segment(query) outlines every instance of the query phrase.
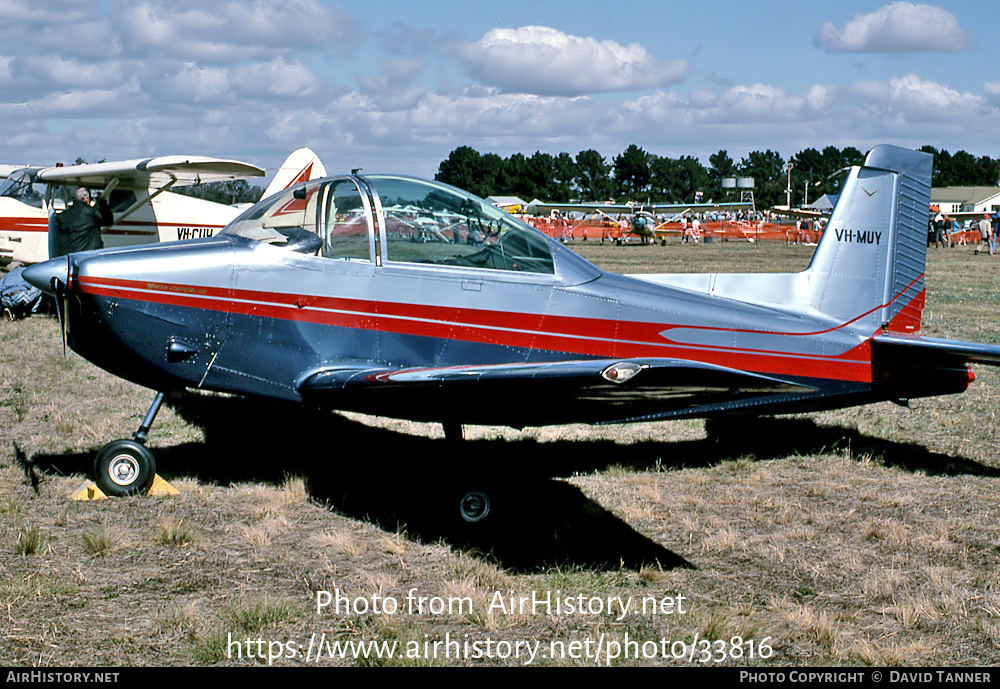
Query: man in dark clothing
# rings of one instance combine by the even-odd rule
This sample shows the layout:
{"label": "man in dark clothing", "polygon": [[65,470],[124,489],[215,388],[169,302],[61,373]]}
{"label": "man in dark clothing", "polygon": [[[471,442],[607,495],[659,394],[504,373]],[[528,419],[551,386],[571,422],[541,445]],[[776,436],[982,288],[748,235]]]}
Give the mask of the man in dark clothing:
{"label": "man in dark clothing", "polygon": [[76,192],[74,201],[63,211],[56,216],[57,237],[50,258],[76,252],[104,248],[101,236],[101,227],[113,225],[113,215],[107,202],[102,199],[98,201],[97,207],[91,206],[89,191],[81,186]]}

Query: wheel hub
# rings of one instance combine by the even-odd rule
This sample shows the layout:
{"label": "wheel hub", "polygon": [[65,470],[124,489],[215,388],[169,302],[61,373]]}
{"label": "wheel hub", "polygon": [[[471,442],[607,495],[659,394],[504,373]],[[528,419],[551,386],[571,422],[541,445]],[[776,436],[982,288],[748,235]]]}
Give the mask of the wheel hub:
{"label": "wheel hub", "polygon": [[467,522],[474,523],[482,520],[490,513],[490,502],[488,496],[484,493],[480,491],[471,491],[462,498],[460,505],[460,509],[461,517]]}
{"label": "wheel hub", "polygon": [[140,471],[139,465],[135,458],[127,454],[123,454],[115,457],[111,460],[108,471],[110,479],[118,485],[125,486],[131,485],[136,479]]}

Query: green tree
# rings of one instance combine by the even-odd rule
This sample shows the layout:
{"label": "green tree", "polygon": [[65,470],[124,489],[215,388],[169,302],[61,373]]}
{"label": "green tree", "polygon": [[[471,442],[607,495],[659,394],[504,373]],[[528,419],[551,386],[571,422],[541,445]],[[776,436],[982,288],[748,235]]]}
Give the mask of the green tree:
{"label": "green tree", "polygon": [[507,172],[505,161],[498,155],[494,153],[488,153],[481,156],[479,171],[479,182],[480,192],[476,195],[483,196],[505,194],[511,185]]}
{"label": "green tree", "polygon": [[783,159],[779,154],[770,150],[764,152],[754,151],[740,162],[739,171],[742,176],[751,177],[755,179],[755,199],[758,206],[772,206],[785,203],[785,197],[786,179]]}
{"label": "green tree", "polygon": [[533,185],[530,184],[527,158],[522,153],[514,153],[505,160],[505,173],[508,184],[503,193],[520,196],[526,200],[532,200]]}
{"label": "green tree", "polygon": [[577,153],[575,162],[576,166],[575,185],[583,201],[601,201],[610,199],[613,193],[613,184],[610,177],[611,167],[603,157],[596,151],[591,149]]}
{"label": "green tree", "polygon": [[208,183],[183,187],[175,187],[170,190],[183,195],[225,205],[248,203],[255,203],[260,200],[264,192],[262,187],[250,184],[247,180],[240,179]]}
{"label": "green tree", "polygon": [[664,202],[691,203],[696,202],[697,191],[711,195],[712,183],[709,173],[697,159],[691,156],[683,156],[678,159],[654,156],[650,164],[650,199],[655,202],[659,201]]}
{"label": "green tree", "polygon": [[613,166],[613,178],[619,190],[630,198],[638,200],[647,194],[651,177],[650,162],[652,156],[634,144],[632,144],[621,154],[614,159]]}
{"label": "green tree", "polygon": [[705,190],[706,194],[706,199],[712,199],[723,200],[724,196],[724,191],[722,187],[722,179],[727,178],[734,178],[737,174],[736,164],[729,155],[727,150],[721,150],[716,153],[709,156],[709,167],[707,171],[709,178],[708,189]]}
{"label": "green tree", "polygon": [[562,152],[555,158],[555,186],[553,200],[557,202],[568,202],[573,198],[574,190],[574,182],[577,176],[578,169],[576,163],[568,153]]}
{"label": "green tree", "polygon": [[654,157],[650,164],[650,197],[653,202],[671,202],[679,198],[681,193],[683,172],[678,161],[667,157]]}
{"label": "green tree", "polygon": [[526,162],[527,177],[525,187],[525,200],[530,201],[535,198],[555,200],[557,195],[556,190],[556,160],[552,155],[536,151]]}
{"label": "green tree", "polygon": [[440,163],[435,179],[442,182],[464,189],[480,196],[485,195],[482,187],[483,177],[481,173],[481,155],[475,150],[468,146],[461,146],[452,151],[446,160]]}
{"label": "green tree", "polygon": [[719,181],[723,178],[736,176],[736,165],[729,155],[727,150],[721,150],[716,153],[709,156],[709,161],[710,167],[708,171],[709,176],[714,180]]}

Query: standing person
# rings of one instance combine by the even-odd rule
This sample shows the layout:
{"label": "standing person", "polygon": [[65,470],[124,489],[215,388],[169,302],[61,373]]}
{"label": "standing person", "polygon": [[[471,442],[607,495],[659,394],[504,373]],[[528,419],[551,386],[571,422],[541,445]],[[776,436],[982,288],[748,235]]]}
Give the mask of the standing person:
{"label": "standing person", "polygon": [[53,249],[50,253],[50,258],[76,252],[103,248],[103,242],[100,228],[112,225],[114,221],[109,205],[104,199],[98,200],[97,207],[91,206],[89,190],[80,186],[75,193],[75,197],[68,208],[56,216],[56,226],[57,234]]}
{"label": "standing person", "polygon": [[942,239],[944,223],[944,218],[943,214],[939,213],[934,217],[934,240],[935,248],[940,248]]}
{"label": "standing person", "polygon": [[951,217],[946,214],[944,215],[943,230],[943,238],[944,244],[947,248],[951,248],[952,245],[951,240],[951,236],[954,223]]}
{"label": "standing person", "polygon": [[990,236],[990,254],[994,256],[998,235],[1000,232],[1000,209],[993,214],[991,225],[992,232]]}
{"label": "standing person", "polygon": [[990,215],[988,213],[979,221],[978,226],[980,237],[980,242],[975,251],[977,255],[982,251],[985,251],[988,244],[991,256],[994,252],[995,243],[992,239],[993,231]]}

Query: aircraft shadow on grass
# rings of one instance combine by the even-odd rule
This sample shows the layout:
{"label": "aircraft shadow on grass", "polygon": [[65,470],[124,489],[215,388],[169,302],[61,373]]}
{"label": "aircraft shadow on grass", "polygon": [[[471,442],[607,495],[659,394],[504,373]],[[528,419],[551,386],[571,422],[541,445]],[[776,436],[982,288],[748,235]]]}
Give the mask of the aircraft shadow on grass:
{"label": "aircraft shadow on grass", "polygon": [[[234,400],[224,410],[197,399],[174,403],[181,416],[205,429],[206,442],[156,448],[167,478],[187,476],[218,484],[252,481],[281,483],[286,476],[304,476],[313,499],[348,517],[366,520],[388,530],[404,529],[407,534],[429,544],[442,539],[463,551],[490,558],[511,571],[532,571],[557,566],[609,569],[657,566],[666,569],[693,566],[684,557],[651,540],[561,478],[615,466],[638,470],[709,466],[740,456],[761,460],[834,451],[848,446],[855,455],[872,455],[891,467],[928,474],[998,476],[1000,471],[968,459],[936,453],[918,445],[872,438],[852,429],[819,425],[809,418],[768,418],[741,425],[727,420],[724,425],[709,422],[707,439],[667,443],[650,441],[624,445],[612,441],[560,440],[551,442],[488,440],[451,441],[417,436],[355,422],[335,414]],[[32,457],[31,466],[43,472],[88,473],[93,461],[93,453]],[[479,523],[467,524],[458,515],[458,500],[469,490],[486,490],[492,497],[491,513]],[[247,433],[248,424],[260,430]]]}

